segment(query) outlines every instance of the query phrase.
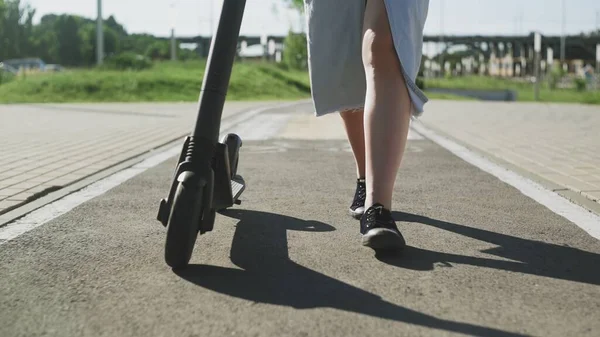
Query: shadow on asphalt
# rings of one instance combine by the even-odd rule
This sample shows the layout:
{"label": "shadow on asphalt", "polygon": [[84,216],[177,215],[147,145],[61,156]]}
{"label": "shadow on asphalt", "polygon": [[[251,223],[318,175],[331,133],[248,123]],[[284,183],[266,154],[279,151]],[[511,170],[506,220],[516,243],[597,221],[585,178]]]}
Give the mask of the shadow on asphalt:
{"label": "shadow on asphalt", "polygon": [[176,272],[179,276],[199,286],[232,296],[256,302],[287,306],[299,309],[326,307],[407,323],[454,332],[484,336],[521,336],[521,335],[485,327],[440,319],[384,301],[378,296],[297,264],[290,260],[288,255],[287,230],[318,232],[324,232],[336,230],[331,226],[317,221],[306,221],[291,217],[269,213],[241,210],[227,210],[223,214],[240,220],[237,225],[232,244],[231,255],[232,262],[244,270],[205,265],[190,265],[187,269]]}
{"label": "shadow on asphalt", "polygon": [[381,261],[398,267],[416,270],[432,270],[437,262],[450,267],[452,263],[463,264],[529,274],[596,285],[600,285],[600,270],[598,266],[600,255],[575,248],[526,239],[435,219],[410,213],[394,212],[394,218],[398,221],[420,223],[499,246],[482,252],[514,261],[508,261],[461,255],[437,252],[408,246],[401,256],[385,255],[375,255]]}

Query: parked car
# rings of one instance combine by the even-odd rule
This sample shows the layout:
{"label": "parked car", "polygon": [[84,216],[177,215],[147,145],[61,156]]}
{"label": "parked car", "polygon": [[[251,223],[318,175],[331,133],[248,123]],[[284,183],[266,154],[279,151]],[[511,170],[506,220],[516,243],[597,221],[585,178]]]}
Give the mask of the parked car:
{"label": "parked car", "polygon": [[60,65],[56,64],[46,64],[42,59],[38,58],[25,58],[21,59],[11,59],[3,61],[5,67],[9,67],[17,71],[24,70],[28,72],[54,72],[63,71],[64,67]]}
{"label": "parked car", "polygon": [[0,62],[0,71],[3,72],[9,73],[14,75],[17,74],[17,69],[13,68],[13,67],[2,62]]}

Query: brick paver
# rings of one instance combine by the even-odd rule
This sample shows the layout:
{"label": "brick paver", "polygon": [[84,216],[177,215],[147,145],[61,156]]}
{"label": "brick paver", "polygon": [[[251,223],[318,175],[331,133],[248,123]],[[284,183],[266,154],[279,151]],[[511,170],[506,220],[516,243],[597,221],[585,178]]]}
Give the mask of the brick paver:
{"label": "brick paver", "polygon": [[564,104],[508,103],[434,101],[427,106],[427,110],[421,120],[428,127],[440,131],[488,154],[499,158],[568,189],[575,191],[597,202],[600,201],[600,118],[600,106]]}
{"label": "brick paver", "polygon": [[[62,187],[184,135],[190,131],[196,116],[196,103],[172,103],[158,104],[71,104],[49,105],[0,105],[0,198],[0,214],[20,205],[34,194],[58,187]],[[269,104],[264,102],[227,102],[223,118],[227,118],[241,111]]]}

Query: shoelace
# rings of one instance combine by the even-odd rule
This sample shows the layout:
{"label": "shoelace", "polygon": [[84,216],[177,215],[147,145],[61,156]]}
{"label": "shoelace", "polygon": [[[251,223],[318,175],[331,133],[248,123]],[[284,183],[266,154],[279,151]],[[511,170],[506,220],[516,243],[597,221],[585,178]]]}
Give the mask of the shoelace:
{"label": "shoelace", "polygon": [[359,183],[355,194],[354,203],[356,205],[361,205],[363,204],[366,197],[366,185],[365,187],[364,183]]}
{"label": "shoelace", "polygon": [[378,219],[377,216],[379,215],[383,215],[383,207],[381,206],[376,206],[369,209],[366,214],[366,227],[369,228],[373,228],[378,226],[385,227],[389,227],[389,221],[388,221],[384,219]]}

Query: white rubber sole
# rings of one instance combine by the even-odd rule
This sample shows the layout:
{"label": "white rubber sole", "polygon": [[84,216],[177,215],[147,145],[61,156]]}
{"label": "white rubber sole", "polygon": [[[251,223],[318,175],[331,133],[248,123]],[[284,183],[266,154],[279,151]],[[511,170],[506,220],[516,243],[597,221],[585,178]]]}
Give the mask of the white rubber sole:
{"label": "white rubber sole", "polygon": [[355,219],[360,220],[362,216],[364,213],[364,207],[360,207],[355,210],[349,209],[348,210],[349,214]]}

